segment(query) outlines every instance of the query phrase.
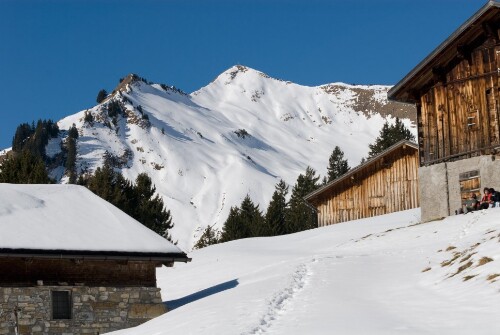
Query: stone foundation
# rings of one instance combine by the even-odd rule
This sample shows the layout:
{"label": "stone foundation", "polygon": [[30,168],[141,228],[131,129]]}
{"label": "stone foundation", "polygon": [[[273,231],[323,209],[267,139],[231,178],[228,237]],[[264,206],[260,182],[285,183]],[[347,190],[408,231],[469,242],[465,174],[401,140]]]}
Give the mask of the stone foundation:
{"label": "stone foundation", "polygon": [[455,214],[455,210],[461,209],[462,201],[460,194],[460,187],[459,174],[475,170],[479,170],[481,189],[481,195],[484,187],[495,188],[495,190],[500,190],[500,157],[490,155],[469,158],[447,163],[441,163],[419,168],[419,184],[421,213],[422,221],[425,222],[443,218]]}
{"label": "stone foundation", "polygon": [[[36,335],[49,334],[63,334],[67,335],[88,334],[98,334],[135,326],[145,322],[166,312],[166,308],[162,302],[160,289],[155,287],[99,287],[77,286],[38,286],[34,287],[0,287],[0,334],[15,334],[15,319],[14,310],[18,309],[19,334],[32,334]],[[53,291],[70,291],[72,310],[72,318],[67,320],[52,320],[52,291]]]}

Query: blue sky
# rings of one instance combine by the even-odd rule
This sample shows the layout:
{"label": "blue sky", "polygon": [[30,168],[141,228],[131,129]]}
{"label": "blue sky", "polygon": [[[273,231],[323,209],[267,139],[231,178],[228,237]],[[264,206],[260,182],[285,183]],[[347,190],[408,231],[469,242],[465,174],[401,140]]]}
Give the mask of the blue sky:
{"label": "blue sky", "polygon": [[0,114],[0,148],[8,147],[18,124],[42,118],[55,120],[93,106],[98,91],[102,88],[111,91],[122,77],[132,72],[155,82],[173,85],[189,93],[206,85],[220,73],[235,64],[246,65],[276,77],[311,86],[340,81],[359,84],[394,84],[487,1],[475,0],[319,0],[287,1],[283,0],[181,1],[114,1],[72,0],[44,1],[0,0]]}

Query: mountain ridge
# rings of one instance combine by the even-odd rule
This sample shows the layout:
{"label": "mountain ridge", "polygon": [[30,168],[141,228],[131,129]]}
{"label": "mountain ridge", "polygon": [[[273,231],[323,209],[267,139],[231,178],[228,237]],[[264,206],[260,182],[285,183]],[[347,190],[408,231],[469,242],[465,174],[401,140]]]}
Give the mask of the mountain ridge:
{"label": "mountain ridge", "polygon": [[[238,64],[223,72],[212,82],[189,94],[169,85],[152,83],[136,75],[128,74],[102,103],[64,118],[58,122],[60,129],[67,130],[75,123],[80,135],[77,142],[77,174],[91,173],[106,160],[132,181],[141,172],[147,172],[172,213],[175,226],[171,233],[183,249],[190,249],[207,225],[222,226],[231,206],[238,205],[247,193],[265,211],[277,181],[282,178],[291,186],[308,165],[325,175],[329,155],[337,144],[343,149],[352,167],[368,154],[368,144],[374,141],[384,121],[394,121],[394,116],[400,117],[415,134],[413,107],[386,101],[386,93],[390,86],[376,85],[355,86],[341,83],[334,83],[311,87],[273,78],[256,70]],[[46,150],[50,157],[60,154],[67,134],[63,131],[58,138],[50,140]],[[50,175],[60,183],[69,182],[62,165],[50,168]]]}

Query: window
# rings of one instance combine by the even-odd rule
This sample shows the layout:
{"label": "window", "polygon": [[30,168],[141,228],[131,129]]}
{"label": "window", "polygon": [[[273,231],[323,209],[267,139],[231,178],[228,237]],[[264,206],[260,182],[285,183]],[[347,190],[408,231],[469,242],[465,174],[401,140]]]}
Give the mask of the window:
{"label": "window", "polygon": [[52,317],[54,320],[61,319],[71,319],[71,298],[70,291],[52,291]]}
{"label": "window", "polygon": [[479,170],[472,171],[461,173],[459,175],[460,191],[462,200],[468,199],[471,193],[476,193],[476,195],[480,195],[480,185],[481,183]]}

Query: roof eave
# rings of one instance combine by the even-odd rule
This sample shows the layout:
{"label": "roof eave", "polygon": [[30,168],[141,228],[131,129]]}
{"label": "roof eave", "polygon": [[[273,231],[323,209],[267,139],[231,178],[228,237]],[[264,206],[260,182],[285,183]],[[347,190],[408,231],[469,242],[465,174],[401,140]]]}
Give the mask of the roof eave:
{"label": "roof eave", "polygon": [[49,259],[68,259],[91,260],[95,260],[104,261],[108,260],[125,261],[145,261],[158,262],[166,265],[175,262],[190,262],[192,259],[188,257],[185,253],[158,253],[136,252],[124,252],[102,251],[83,251],[61,250],[18,249],[9,249],[5,248],[0,250],[0,257],[11,258]]}
{"label": "roof eave", "polygon": [[401,95],[404,87],[426,67],[441,53],[446,49],[455,41],[468,29],[482,16],[493,7],[500,8],[500,2],[490,0],[456,30],[443,42],[425,58],[401,80],[388,91],[387,95],[389,100],[390,100],[408,103],[416,103],[415,99],[408,98],[404,99]]}

